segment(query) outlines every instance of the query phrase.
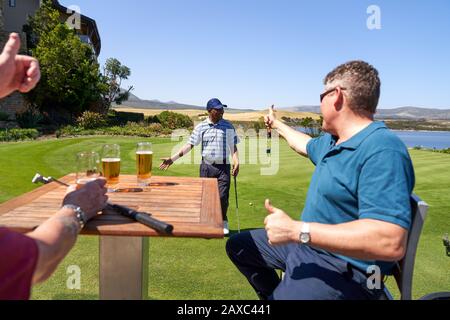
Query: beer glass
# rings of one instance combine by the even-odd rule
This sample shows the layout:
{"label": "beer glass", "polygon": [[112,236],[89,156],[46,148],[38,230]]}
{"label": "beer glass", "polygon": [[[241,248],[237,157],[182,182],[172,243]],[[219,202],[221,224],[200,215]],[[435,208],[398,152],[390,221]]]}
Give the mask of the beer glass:
{"label": "beer glass", "polygon": [[97,179],[101,177],[100,157],[98,153],[94,152],[79,152],[76,157],[76,162],[77,168],[76,179],[77,189],[82,188],[86,184]]}
{"label": "beer glass", "polygon": [[103,176],[107,181],[108,184],[117,184],[119,181],[121,161],[120,152],[120,146],[116,144],[111,144],[103,146],[102,154],[102,169]]}
{"label": "beer glass", "polygon": [[148,142],[142,142],[137,144],[136,155],[136,161],[137,179],[138,185],[143,186],[149,186],[152,173],[153,152],[152,149],[152,144]]}

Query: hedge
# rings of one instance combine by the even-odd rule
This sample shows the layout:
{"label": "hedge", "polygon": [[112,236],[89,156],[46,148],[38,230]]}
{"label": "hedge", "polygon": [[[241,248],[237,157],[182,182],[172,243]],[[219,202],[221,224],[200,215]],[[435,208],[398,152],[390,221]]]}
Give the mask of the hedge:
{"label": "hedge", "polygon": [[29,140],[33,140],[37,139],[40,135],[37,129],[11,129],[9,130],[1,130],[0,133],[0,141],[3,142],[18,141]]}

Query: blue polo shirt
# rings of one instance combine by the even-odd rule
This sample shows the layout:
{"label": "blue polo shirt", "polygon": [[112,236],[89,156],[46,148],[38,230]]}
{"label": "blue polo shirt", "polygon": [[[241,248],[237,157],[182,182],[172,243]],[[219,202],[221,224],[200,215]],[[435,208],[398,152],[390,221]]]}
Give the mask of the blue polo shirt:
{"label": "blue polo shirt", "polygon": [[[404,143],[381,122],[374,122],[366,128],[342,144],[336,145],[337,138],[327,133],[309,141],[307,148],[308,156],[316,167],[309,189],[301,221],[328,224],[340,224],[362,219],[372,219],[384,221],[398,225],[405,229],[409,230],[411,225],[411,210],[410,199],[415,183],[414,169],[407,149]],[[334,255],[349,262],[356,267],[364,271],[371,265],[378,265],[384,274],[390,274],[394,263],[379,261],[365,261],[335,254]]]}

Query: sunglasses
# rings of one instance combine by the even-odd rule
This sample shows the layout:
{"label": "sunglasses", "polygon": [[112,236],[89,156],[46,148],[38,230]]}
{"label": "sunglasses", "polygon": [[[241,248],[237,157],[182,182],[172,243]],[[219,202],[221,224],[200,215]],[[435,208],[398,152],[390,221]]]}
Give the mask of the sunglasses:
{"label": "sunglasses", "polygon": [[329,94],[334,91],[338,88],[340,88],[342,90],[346,90],[346,88],[336,87],[334,88],[329,90],[325,92],[320,95],[320,102],[322,103],[324,98]]}

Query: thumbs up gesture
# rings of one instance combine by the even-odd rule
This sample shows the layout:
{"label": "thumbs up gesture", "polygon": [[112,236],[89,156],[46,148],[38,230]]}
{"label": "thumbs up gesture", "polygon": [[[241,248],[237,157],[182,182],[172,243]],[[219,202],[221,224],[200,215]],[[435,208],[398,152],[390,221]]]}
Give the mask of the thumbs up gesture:
{"label": "thumbs up gesture", "polygon": [[301,222],[295,221],[291,218],[282,210],[272,206],[271,202],[267,199],[265,203],[266,210],[268,211],[269,215],[266,217],[264,222],[266,231],[271,245],[281,245],[298,241],[300,233],[301,226]]}
{"label": "thumbs up gesture", "polygon": [[23,93],[29,92],[31,90],[35,87],[40,78],[40,72],[38,60],[28,56],[18,55],[20,48],[20,39],[17,33],[12,33],[9,38],[0,56],[0,98],[7,96],[17,90]]}
{"label": "thumbs up gesture", "polygon": [[267,114],[264,118],[264,120],[265,124],[268,129],[277,129],[277,125],[276,124],[277,120],[275,112],[274,105],[272,105],[269,110],[268,116]]}

